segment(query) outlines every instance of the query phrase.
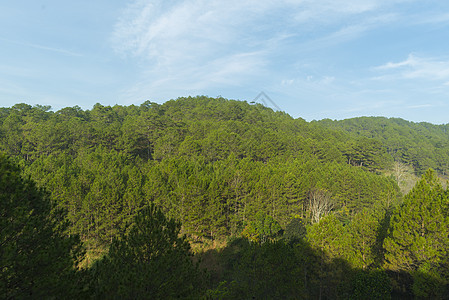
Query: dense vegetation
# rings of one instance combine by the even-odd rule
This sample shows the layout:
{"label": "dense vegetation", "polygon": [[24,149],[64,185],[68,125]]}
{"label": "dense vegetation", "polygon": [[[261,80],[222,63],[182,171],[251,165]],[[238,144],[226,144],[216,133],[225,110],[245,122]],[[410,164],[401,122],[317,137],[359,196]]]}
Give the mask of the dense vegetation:
{"label": "dense vegetation", "polygon": [[[168,101],[162,105],[147,101],[139,106],[103,106],[97,103],[90,111],[71,106],[53,113],[49,107],[18,104],[10,108],[0,108],[0,149],[11,158],[1,158],[2,174],[14,174],[13,180],[1,175],[2,219],[0,266],[5,285],[0,287],[5,298],[19,298],[49,291],[49,296],[60,297],[62,293],[49,287],[58,286],[74,298],[243,298],[270,298],[375,299],[395,297],[443,297],[448,291],[449,244],[447,228],[449,224],[448,193],[440,184],[437,174],[445,175],[449,169],[448,125],[417,124],[397,119],[367,118],[338,121],[307,122],[259,105],[219,98],[191,97]],[[16,281],[26,269],[25,258],[14,257],[11,253],[22,247],[39,247],[42,242],[48,247],[54,243],[61,244],[48,259],[49,268],[36,273],[36,279],[22,279],[23,288]],[[405,197],[399,188],[400,176],[394,169],[398,163],[410,166],[422,178]],[[39,224],[46,233],[24,246],[28,239],[14,224],[25,224],[24,218]],[[55,274],[57,269],[68,274],[57,278],[50,277],[32,292],[28,286],[46,274]],[[45,209],[34,209],[33,204],[42,202]],[[21,243],[11,244],[11,236]],[[430,166],[438,172],[426,171]],[[17,165],[24,171],[20,176]],[[81,250],[83,244],[88,255]]]}
{"label": "dense vegetation", "polygon": [[449,168],[449,124],[441,125],[436,125],[424,122],[416,123],[397,118],[371,117],[361,117],[357,118],[338,121],[333,121],[326,119],[318,122],[327,128],[338,129],[342,129],[355,138],[370,138],[375,139],[381,142],[385,151],[395,160],[413,166],[416,173],[420,175],[424,173],[427,169],[431,168],[439,172],[440,174],[447,175]]}

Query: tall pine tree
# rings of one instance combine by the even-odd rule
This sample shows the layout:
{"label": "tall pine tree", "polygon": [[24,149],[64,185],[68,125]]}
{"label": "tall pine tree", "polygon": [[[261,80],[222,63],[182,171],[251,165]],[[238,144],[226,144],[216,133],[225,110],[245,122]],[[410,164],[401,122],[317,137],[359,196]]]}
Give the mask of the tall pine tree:
{"label": "tall pine tree", "polygon": [[45,299],[57,299],[78,297],[76,293],[76,266],[83,257],[83,251],[78,236],[66,236],[67,225],[63,211],[56,209],[50,201],[47,193],[37,187],[33,181],[22,177],[20,169],[16,166],[4,155],[0,153],[0,299],[20,299],[24,298]]}
{"label": "tall pine tree", "polygon": [[414,279],[413,290],[416,296],[428,298],[438,297],[438,293],[443,293],[436,288],[448,283],[442,276],[441,272],[447,264],[447,260],[449,245],[449,237],[448,198],[433,170],[428,170],[405,198],[403,203],[392,215],[388,237],[384,239],[385,259],[385,268],[395,271],[407,271],[411,273]]}

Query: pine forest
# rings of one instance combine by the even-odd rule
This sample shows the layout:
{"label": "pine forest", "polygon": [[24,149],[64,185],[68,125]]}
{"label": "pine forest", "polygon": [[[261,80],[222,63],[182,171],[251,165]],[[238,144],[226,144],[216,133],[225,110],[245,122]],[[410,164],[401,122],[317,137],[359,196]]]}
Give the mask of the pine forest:
{"label": "pine forest", "polygon": [[98,103],[88,111],[76,106],[54,111],[49,106],[20,104],[0,109],[0,299],[6,299],[430,299],[449,299],[449,193],[446,186],[449,175],[449,124],[416,123],[397,118],[363,117],[336,121],[328,119],[308,122],[256,103],[198,96],[175,99],[159,104],[147,101],[138,106],[104,106]]}

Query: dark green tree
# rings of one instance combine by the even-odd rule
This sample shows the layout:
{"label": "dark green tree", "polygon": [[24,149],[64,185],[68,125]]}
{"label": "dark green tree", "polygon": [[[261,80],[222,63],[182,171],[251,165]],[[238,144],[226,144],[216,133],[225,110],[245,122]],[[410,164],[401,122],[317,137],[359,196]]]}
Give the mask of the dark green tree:
{"label": "dark green tree", "polygon": [[284,232],[283,237],[287,242],[292,243],[298,242],[305,238],[307,233],[306,226],[302,218],[298,217],[294,218],[288,223]]}
{"label": "dark green tree", "polygon": [[268,241],[262,244],[252,243],[245,239],[238,239],[229,244],[233,254],[228,254],[228,266],[230,273],[227,282],[229,282],[227,292],[223,299],[304,299],[305,295],[304,270],[305,266],[297,259],[295,249],[281,241]]}
{"label": "dark green tree", "polygon": [[20,299],[24,298],[45,299],[58,299],[74,297],[79,297],[76,293],[77,287],[76,267],[83,257],[83,250],[78,237],[74,235],[67,237],[65,233],[68,223],[64,220],[65,215],[61,210],[57,210],[50,201],[47,193],[36,187],[35,183],[29,179],[22,177],[20,169],[15,165],[4,155],[0,153],[0,299]]}
{"label": "dark green tree", "polygon": [[129,233],[114,239],[109,249],[109,253],[102,259],[94,264],[91,270],[92,281],[91,286],[91,293],[95,298],[106,299],[164,299],[193,297],[197,292],[201,291],[201,274],[197,267],[192,261],[189,242],[179,234],[181,224],[171,219],[167,219],[158,207],[152,204],[147,207],[143,208],[135,218]]}
{"label": "dark green tree", "polygon": [[347,298],[356,300],[359,299],[370,299],[374,300],[383,299],[391,299],[391,292],[392,288],[390,279],[384,270],[379,270],[375,269],[373,270],[361,270],[355,271],[352,277],[350,282],[351,286],[350,292]]}

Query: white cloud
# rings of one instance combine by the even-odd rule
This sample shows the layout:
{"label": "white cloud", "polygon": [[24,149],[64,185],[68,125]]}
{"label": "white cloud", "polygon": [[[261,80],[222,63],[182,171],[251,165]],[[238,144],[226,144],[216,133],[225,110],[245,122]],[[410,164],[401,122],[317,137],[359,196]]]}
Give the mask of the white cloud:
{"label": "white cloud", "polygon": [[380,70],[385,70],[396,69],[401,67],[410,66],[416,65],[416,60],[415,58],[411,53],[406,60],[397,63],[389,62],[383,65],[376,67],[375,68],[375,69]]}
{"label": "white cloud", "polygon": [[[344,0],[251,0],[245,1],[235,0],[221,1],[217,0],[155,1],[137,0],[127,7],[116,24],[111,40],[115,50],[122,55],[137,59],[143,70],[140,83],[125,93],[143,88],[148,91],[168,90],[171,85],[179,88],[185,86],[187,92],[215,87],[219,88],[248,85],[265,76],[266,82],[273,78],[279,79],[281,71],[273,67],[279,57],[288,57],[294,64],[297,51],[312,51],[350,40],[358,37],[368,30],[390,22],[397,17],[392,13],[383,11],[386,7],[402,1],[370,0],[360,0],[349,3]],[[316,84],[330,84],[335,80],[331,77],[319,80]]]}
{"label": "white cloud", "polygon": [[[349,15],[363,14],[383,5],[384,1],[377,0],[362,0],[349,4],[345,1],[327,0],[316,1],[306,0],[294,1],[290,0],[274,1],[269,0],[249,1],[216,1],[194,0],[178,2],[177,1],[136,1],[126,9],[115,27],[112,40],[115,48],[118,52],[156,59],[161,63],[177,61],[181,57],[191,57],[201,55],[214,56],[221,55],[220,48],[224,46],[228,47],[235,43],[236,52],[240,47],[260,45],[279,35],[292,36],[298,30],[307,30],[307,26],[327,23],[331,20],[341,19]],[[361,30],[357,24],[349,24],[342,29],[338,29],[336,35],[350,35]],[[299,29],[298,25],[306,25]]]}
{"label": "white cloud", "polygon": [[382,78],[415,79],[423,79],[431,81],[444,81],[443,84],[447,83],[449,79],[449,59],[419,57],[411,53],[404,61],[396,62],[389,62],[373,69],[375,70],[388,73]]}
{"label": "white cloud", "polygon": [[349,2],[344,0],[322,0],[318,1],[310,0],[304,1],[291,1],[297,3],[300,9],[296,10],[295,20],[302,23],[319,20],[321,22],[328,22],[338,18],[342,18],[348,15],[365,13],[374,9],[377,7],[380,1],[375,1],[365,0]]}
{"label": "white cloud", "polygon": [[280,81],[280,85],[285,87],[292,86],[301,86],[305,87],[306,86],[310,88],[312,87],[318,89],[323,89],[324,85],[327,88],[335,82],[336,78],[333,76],[322,76],[306,75],[305,77],[299,78],[281,79]]}
{"label": "white cloud", "polygon": [[437,105],[431,104],[417,104],[419,105],[414,105],[408,106],[408,108],[413,109],[418,109],[427,108],[434,107]]}

